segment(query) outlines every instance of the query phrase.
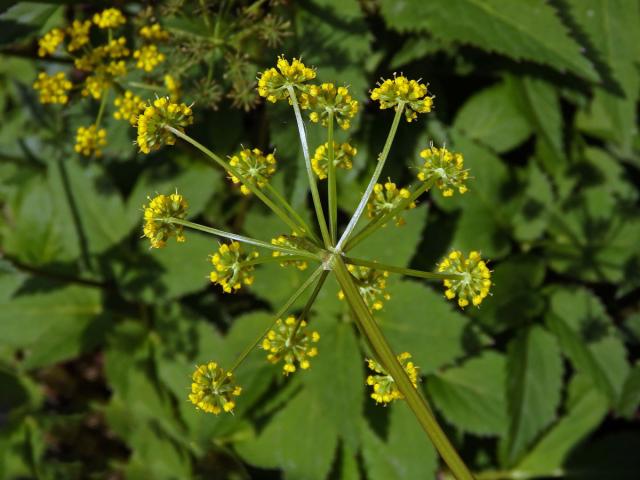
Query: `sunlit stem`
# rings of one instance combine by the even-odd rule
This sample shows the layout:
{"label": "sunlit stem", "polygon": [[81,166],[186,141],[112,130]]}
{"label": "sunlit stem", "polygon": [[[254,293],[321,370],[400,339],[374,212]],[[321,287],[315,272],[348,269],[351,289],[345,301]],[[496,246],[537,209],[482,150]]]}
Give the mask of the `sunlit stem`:
{"label": "sunlit stem", "polygon": [[96,130],[98,129],[102,120],[104,113],[108,95],[109,93],[109,88],[108,88],[103,92],[96,120],[95,122]]}
{"label": "sunlit stem", "polygon": [[310,189],[315,210],[323,241],[326,247],[331,246],[330,238],[325,217],[320,198],[314,173],[311,166],[308,145],[305,128],[295,92],[292,86],[287,87],[294,112],[296,120],[308,178]]}
{"label": "sunlit stem", "polygon": [[331,110],[328,117],[328,132],[327,136],[328,148],[328,201],[329,215],[330,231],[332,244],[335,244],[337,237],[337,198],[336,175],[336,168],[334,162],[335,153],[334,148],[334,112]]}
{"label": "sunlit stem", "polygon": [[164,86],[147,84],[147,83],[132,81],[130,81],[126,83],[126,84],[131,87],[141,89],[149,90],[155,92],[168,92],[168,90]]}
{"label": "sunlit stem", "polygon": [[[242,266],[246,266],[259,265],[269,263],[280,262],[284,263],[286,262],[307,261],[310,259],[308,256],[300,255],[287,254],[284,256],[258,257],[253,259],[242,262]],[[319,261],[316,257],[314,260]]]}
{"label": "sunlit stem", "polygon": [[232,372],[238,367],[255,348],[259,345],[262,340],[274,326],[278,319],[280,319],[289,309],[304,292],[315,280],[315,279],[325,271],[321,266],[313,272],[276,313],[273,321],[257,339],[244,350],[236,360],[230,370]]}
{"label": "sunlit stem", "polygon": [[455,477],[459,480],[474,480],[472,475],[438,423],[426,399],[413,385],[365,303],[344,262],[339,256],[334,256],[333,270],[354,315],[355,320],[361,330],[364,334],[373,352],[394,380],[400,392],[422,427],[443,459],[447,464]]}
{"label": "sunlit stem", "polygon": [[260,240],[232,233],[221,230],[185,220],[172,217],[154,219],[160,221],[164,221],[168,223],[176,224],[224,238],[236,241],[250,245],[280,252],[289,255],[293,255],[300,256],[318,261],[321,260],[319,256],[303,250],[276,245]]}
{"label": "sunlit stem", "polygon": [[221,167],[232,174],[237,178],[284,222],[294,231],[302,236],[306,236],[305,230],[295,223],[287,214],[270,199],[256,186],[234,167],[200,143],[185,133],[168,125],[164,125],[166,129],[178,137],[186,141],[198,149],[210,158]]}
{"label": "sunlit stem", "polygon": [[300,327],[302,321],[307,318],[311,308],[323,286],[329,273],[329,270],[323,270],[323,271],[313,291],[299,316],[298,317],[295,325],[288,339],[294,338],[296,334]]}
{"label": "sunlit stem", "polygon": [[430,280],[458,280],[464,276],[461,274],[450,274],[435,272],[429,272],[379,263],[380,262],[366,260],[357,258],[343,257],[344,262],[348,264],[362,266],[378,270],[401,274]]}
{"label": "sunlit stem", "polygon": [[347,241],[352,233],[365,209],[367,203],[370,197],[374,187],[380,176],[386,161],[398,127],[404,108],[404,103],[400,103],[397,108],[393,121],[382,151],[379,156],[378,161],[373,174],[361,199],[351,219],[336,246],[336,250],[340,251]]}
{"label": "sunlit stem", "polygon": [[321,246],[320,240],[306,222],[300,215],[292,206],[280,193],[280,192],[269,183],[267,183],[265,187],[270,194],[284,207],[305,231],[312,240],[320,246]]}

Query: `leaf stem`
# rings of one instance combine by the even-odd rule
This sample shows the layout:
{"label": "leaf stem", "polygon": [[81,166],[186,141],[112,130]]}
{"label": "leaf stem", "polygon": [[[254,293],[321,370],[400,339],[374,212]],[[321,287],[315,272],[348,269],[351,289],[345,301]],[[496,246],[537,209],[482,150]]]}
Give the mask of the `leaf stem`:
{"label": "leaf stem", "polygon": [[282,194],[269,183],[267,183],[265,187],[268,191],[292,216],[305,231],[312,240],[319,246],[321,246],[321,241],[301,216],[297,212],[292,206],[282,195]]}
{"label": "leaf stem", "polygon": [[335,153],[334,148],[334,112],[331,110],[328,117],[328,131],[327,135],[328,153],[328,198],[329,218],[331,241],[334,246],[337,238],[337,197],[336,174],[336,170],[334,162]]}
{"label": "leaf stem", "polygon": [[299,328],[302,321],[307,318],[311,308],[324,284],[329,273],[329,270],[323,270],[323,271],[318,281],[303,310],[298,317],[295,325],[289,337],[291,339],[295,336]]}
{"label": "leaf stem", "polygon": [[107,97],[109,93],[110,89],[108,87],[103,93],[99,107],[98,114],[95,122],[96,130],[99,128],[101,122],[103,117],[106,104]]}
{"label": "leaf stem", "polygon": [[[258,257],[241,263],[244,266],[260,265],[263,264],[277,262],[284,262],[305,261],[309,260],[309,257],[303,255],[295,254],[286,254],[286,256]],[[320,260],[316,258],[315,260]]]}
{"label": "leaf stem", "polygon": [[357,258],[347,257],[343,257],[344,262],[348,264],[363,266],[378,270],[380,270],[431,280],[445,280],[449,279],[454,280],[459,279],[463,276],[459,274],[450,274],[435,272],[430,272],[418,270],[380,263],[375,261],[371,261]]}

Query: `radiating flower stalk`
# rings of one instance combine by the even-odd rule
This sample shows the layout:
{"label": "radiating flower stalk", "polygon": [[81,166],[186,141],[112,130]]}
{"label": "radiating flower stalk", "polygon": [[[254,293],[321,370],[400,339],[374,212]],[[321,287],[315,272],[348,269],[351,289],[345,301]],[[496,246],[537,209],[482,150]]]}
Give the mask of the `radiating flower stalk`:
{"label": "radiating flower stalk", "polygon": [[[281,194],[270,185],[277,168],[277,160],[273,154],[245,147],[228,159],[222,158],[189,136],[185,130],[191,123],[192,113],[188,107],[163,97],[148,105],[137,123],[139,149],[145,153],[182,139],[197,148],[226,173],[231,183],[240,186],[241,193],[261,201],[283,221],[284,233],[270,240],[255,239],[189,221],[186,200],[178,193],[155,196],[145,208],[144,235],[149,238],[152,248],[161,248],[174,236],[179,243],[185,240],[185,228],[199,230],[230,241],[220,245],[211,257],[211,281],[230,294],[248,287],[259,279],[259,265],[275,261],[284,267],[294,266],[303,272],[310,267],[311,273],[279,310],[261,336],[249,344],[230,369],[224,370],[214,362],[197,368],[189,398],[199,409],[216,414],[233,411],[240,391],[233,374],[251,352],[260,347],[267,352],[267,361],[280,364],[285,375],[313,367],[313,360],[324,348],[309,316],[312,306],[328,275],[333,273],[341,289],[339,296],[349,305],[354,321],[369,345],[372,357],[366,361],[372,373],[367,380],[373,400],[386,405],[401,398],[407,403],[455,476],[460,479],[473,478],[439,425],[419,387],[419,369],[408,352],[394,353],[374,316],[391,298],[386,289],[387,278],[392,272],[443,283],[447,300],[457,298],[458,307],[477,306],[490,294],[491,272],[479,252],[463,253],[454,249],[441,261],[436,271],[426,272],[348,256],[350,250],[380,228],[400,228],[404,222],[403,212],[416,206],[419,197],[435,186],[447,197],[466,193],[468,176],[462,154],[429,145],[421,152],[415,180],[410,186],[400,187],[390,180],[383,183],[379,181],[402,118],[411,123],[432,109],[433,101],[424,84],[398,75],[383,81],[371,91],[371,99],[378,102],[381,109],[393,108],[395,113],[389,133],[363,195],[349,222],[339,236],[336,168],[349,168],[357,150],[348,143],[340,144],[334,141],[334,123],[346,131],[359,108],[346,87],[327,83],[315,84],[316,72],[298,59],[290,61],[280,56],[276,66],[263,72],[258,79],[258,93],[269,102],[285,101],[291,105],[296,121],[316,217],[314,226],[309,226]],[[326,142],[317,146],[312,160],[305,130],[303,111],[320,128],[326,128]],[[313,289],[299,315],[292,315],[292,305],[313,285]],[[316,181],[327,179],[327,199],[323,202]],[[369,220],[357,230],[358,222],[366,211]],[[271,251],[268,255],[259,254],[260,249]]]}

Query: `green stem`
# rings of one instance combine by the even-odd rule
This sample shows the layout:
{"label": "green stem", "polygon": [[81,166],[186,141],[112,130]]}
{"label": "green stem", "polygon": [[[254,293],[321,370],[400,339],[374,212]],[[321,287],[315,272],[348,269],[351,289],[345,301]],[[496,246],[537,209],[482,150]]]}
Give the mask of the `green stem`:
{"label": "green stem", "polygon": [[291,339],[295,336],[299,328],[302,321],[307,318],[311,308],[324,284],[329,273],[329,270],[324,270],[321,275],[316,285],[303,310],[298,317],[295,325],[289,337]]}
{"label": "green stem", "polygon": [[285,223],[294,231],[302,236],[306,236],[306,232],[299,227],[286,213],[271,200],[266,195],[235,168],[226,162],[219,156],[197,141],[183,132],[167,125],[164,127],[173,134],[186,141],[198,149],[210,158],[225,170],[232,173],[236,177],[269,208]]}
{"label": "green stem", "polygon": [[328,133],[327,137],[328,147],[328,199],[329,217],[331,240],[334,246],[337,239],[337,197],[336,174],[336,170],[334,162],[335,153],[334,150],[334,112],[330,110],[328,120]]}
{"label": "green stem", "polygon": [[312,169],[305,129],[295,92],[292,86],[287,87],[294,112],[296,120],[308,177],[309,184],[313,201],[318,223],[320,227],[321,233],[326,248],[332,246],[331,242],[316,182],[314,173]]}
{"label": "green stem", "polygon": [[314,242],[320,246],[320,240],[310,227],[285,198],[281,195],[279,191],[273,187],[270,183],[267,183],[265,187],[272,196],[285,208],[305,231],[308,235]]}
{"label": "green stem", "polygon": [[232,240],[267,249],[284,253],[290,255],[302,256],[308,259],[312,259],[318,261],[322,260],[319,256],[305,251],[276,245],[260,240],[228,232],[181,219],[170,217],[155,219],[157,220],[180,225],[214,235]]}
{"label": "green stem", "polygon": [[100,104],[97,116],[95,123],[96,129],[96,131],[99,127],[103,117],[107,99],[107,97],[109,93],[109,88],[107,88],[103,93]]}
{"label": "green stem", "polygon": [[333,260],[333,270],[345,296],[361,329],[364,333],[374,353],[393,378],[400,392],[445,462],[458,480],[473,480],[473,476],[450,442],[434,416],[429,405],[423,395],[414,386],[396,357],[385,337],[362,298],[343,260],[335,254]]}
{"label": "green stem", "polygon": [[156,92],[160,91],[164,92],[168,92],[168,91],[164,86],[147,84],[140,82],[130,81],[125,83],[127,84],[125,85],[135,88],[143,89],[152,91]]}
{"label": "green stem", "polygon": [[[305,261],[309,260],[309,257],[303,255],[295,254],[286,254],[286,256],[282,256],[260,257],[256,258],[242,262],[243,267],[244,266],[259,265],[267,263],[280,262],[284,262]],[[315,260],[319,260],[317,257]]]}
{"label": "green stem", "polygon": [[307,279],[292,295],[277,312],[274,317],[274,321],[269,326],[256,340],[245,349],[237,359],[229,371],[232,372],[243,362],[253,349],[257,347],[264,337],[273,327],[273,326],[289,309],[302,294],[324,270],[321,266],[314,271]]}
{"label": "green stem", "polygon": [[376,270],[380,270],[416,277],[432,280],[448,280],[446,279],[454,280],[462,278],[462,274],[450,274],[435,272],[429,272],[379,263],[375,261],[371,261],[357,258],[343,257],[344,262],[348,264],[363,266],[371,268]]}
{"label": "green stem", "polygon": [[385,164],[387,158],[397,130],[404,108],[404,103],[400,103],[397,109],[389,132],[382,151],[378,159],[378,162],[368,185],[351,219],[336,246],[336,250],[340,251],[347,241],[352,233],[365,209],[367,203],[370,197],[374,187],[378,180]]}

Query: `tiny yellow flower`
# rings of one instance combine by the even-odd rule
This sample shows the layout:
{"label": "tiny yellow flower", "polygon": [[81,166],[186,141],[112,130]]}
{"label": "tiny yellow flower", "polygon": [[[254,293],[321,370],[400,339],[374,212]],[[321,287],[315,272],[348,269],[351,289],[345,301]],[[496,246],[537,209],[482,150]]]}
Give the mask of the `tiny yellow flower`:
{"label": "tiny yellow flower", "polygon": [[288,87],[291,86],[302,90],[304,82],[315,78],[316,74],[315,70],[306,66],[298,59],[294,58],[291,63],[281,55],[277,61],[277,68],[271,68],[263,72],[258,79],[258,91],[259,95],[274,103],[278,100],[289,98],[288,91]]}
{"label": "tiny yellow flower", "polygon": [[319,333],[315,331],[311,332],[306,332],[307,322],[302,319],[296,331],[296,318],[290,315],[284,322],[280,319],[278,319],[273,329],[269,331],[262,341],[262,348],[268,352],[267,358],[271,363],[275,364],[282,360],[284,361],[283,370],[284,375],[295,372],[297,369],[296,363],[301,369],[305,370],[310,367],[309,358],[315,357],[318,353],[318,349],[315,345],[320,339]]}
{"label": "tiny yellow flower", "polygon": [[171,103],[167,97],[161,97],[156,99],[153,103],[147,106],[142,114],[138,117],[137,128],[137,141],[140,151],[147,154],[160,148],[164,145],[173,145],[175,142],[175,136],[169,131],[165,127],[169,126],[181,131],[193,122],[192,109],[184,104]]}
{"label": "tiny yellow flower", "polygon": [[96,55],[102,58],[109,57],[113,59],[117,59],[130,56],[131,52],[127,46],[126,37],[119,37],[109,41],[107,44],[97,47],[94,50]]}
{"label": "tiny yellow flower", "polygon": [[454,250],[449,254],[447,258],[443,259],[438,266],[438,271],[444,273],[460,275],[459,279],[445,280],[443,282],[446,288],[445,295],[448,299],[458,298],[458,304],[462,309],[471,303],[476,306],[480,305],[484,298],[488,296],[492,284],[491,279],[491,272],[477,251],[471,251],[467,259],[459,250]]}
{"label": "tiny yellow flower", "polygon": [[346,87],[337,87],[332,83],[322,83],[320,86],[314,85],[309,86],[306,92],[302,94],[300,103],[305,107],[313,110],[309,116],[311,121],[315,123],[321,122],[326,128],[329,115],[332,111],[337,124],[344,130],[349,129],[351,119],[358,113],[358,102],[352,98]]}
{"label": "tiny yellow flower", "polygon": [[469,171],[464,168],[463,154],[448,151],[445,147],[439,148],[432,146],[420,152],[420,157],[424,159],[424,164],[419,167],[417,178],[422,182],[434,180],[436,185],[442,192],[443,196],[448,197],[452,196],[456,189],[462,195],[468,190],[464,182],[469,178]]}
{"label": "tiny yellow flower", "polygon": [[185,219],[187,215],[188,204],[184,197],[176,193],[169,195],[156,195],[153,199],[149,198],[149,205],[143,206],[145,221],[143,231],[145,237],[149,238],[151,244],[151,248],[163,248],[170,237],[176,237],[177,242],[186,242],[183,230],[184,226],[171,223],[166,219],[171,218]]}
{"label": "tiny yellow flower", "polygon": [[114,104],[118,109],[114,114],[115,119],[128,121],[132,126],[136,125],[138,116],[145,108],[145,102],[138,96],[133,94],[133,92],[126,90],[123,96],[119,96],[115,99]]}
{"label": "tiny yellow flower", "polygon": [[234,241],[227,244],[223,244],[219,247],[218,252],[211,256],[211,262],[215,268],[210,274],[210,281],[220,285],[225,293],[233,293],[238,290],[244,285],[249,286],[253,284],[255,278],[253,274],[255,268],[253,264],[246,264],[260,255],[255,251],[244,253],[240,244]]}
{"label": "tiny yellow flower", "polygon": [[154,41],[165,41],[169,39],[169,32],[165,31],[158,23],[155,23],[151,25],[144,26],[139,30],[140,36],[147,40]]}
{"label": "tiny yellow flower", "polygon": [[85,45],[89,43],[89,34],[92,23],[90,20],[82,21],[78,20],[74,20],[71,25],[67,28],[67,32],[70,38],[67,48],[70,52],[77,51]]}
{"label": "tiny yellow flower", "polygon": [[414,80],[409,80],[403,76],[396,76],[394,73],[394,78],[384,80],[375,88],[371,91],[371,99],[380,103],[380,108],[383,109],[394,107],[397,111],[399,105],[404,104],[404,111],[407,122],[410,122],[416,119],[418,113],[426,113],[430,112],[433,104],[433,97],[427,94],[427,86]]}
{"label": "tiny yellow flower", "polygon": [[[370,396],[378,403],[389,404],[396,400],[405,398],[398,389],[395,381],[379,363],[372,359],[367,359],[368,367],[376,373],[367,377],[366,383],[372,387],[373,391]],[[412,382],[413,386],[417,388],[418,376],[418,372],[419,368],[410,360],[412,356],[407,352],[397,355],[397,358],[400,363]]]}
{"label": "tiny yellow flower", "polygon": [[79,127],[77,131],[76,142],[74,149],[76,152],[88,157],[88,156],[95,155],[96,157],[100,157],[102,153],[101,148],[107,144],[106,139],[106,130],[103,128],[98,129],[95,124],[88,127]]}
{"label": "tiny yellow flower", "polygon": [[126,20],[124,16],[121,11],[115,8],[109,8],[99,13],[94,14],[93,18],[93,22],[101,29],[116,28],[126,23]]}
{"label": "tiny yellow flower", "polygon": [[[265,155],[260,149],[255,148],[253,149],[243,149],[237,154],[230,158],[229,164],[237,170],[246,179],[256,186],[261,188],[265,186],[276,171],[276,160],[274,154],[270,153]],[[232,172],[228,172],[230,178],[235,185],[241,183],[240,178],[236,177]],[[240,187],[241,192],[245,195],[249,195],[252,191],[243,183]]]}
{"label": "tiny yellow flower", "polygon": [[169,93],[169,96],[172,102],[177,102],[180,97],[180,93],[181,85],[178,79],[174,78],[172,75],[166,74],[164,77],[164,83]]}
{"label": "tiny yellow flower", "polygon": [[[360,293],[369,309],[373,311],[378,311],[382,309],[384,305],[384,301],[388,301],[391,297],[386,290],[386,279],[390,276],[388,272],[374,269],[362,266],[357,266],[349,264],[347,268],[352,275]],[[339,299],[344,301],[344,293],[341,289],[338,294]]]}
{"label": "tiny yellow flower", "polygon": [[217,415],[222,412],[233,412],[236,405],[234,398],[240,395],[242,390],[235,382],[234,373],[225,371],[214,362],[210,362],[207,364],[199,365],[193,373],[191,391],[188,398],[197,408],[205,412]]}
{"label": "tiny yellow flower", "polygon": [[39,49],[38,50],[38,55],[42,57],[53,54],[61,43],[64,41],[65,34],[64,31],[59,28],[54,28],[43,36],[38,42]]}
{"label": "tiny yellow flower", "polygon": [[[410,190],[403,188],[398,189],[395,183],[389,181],[384,184],[376,184],[367,205],[368,214],[369,218],[379,218],[394,209],[403,202],[406,202],[411,196]],[[405,225],[405,221],[402,217],[402,212],[398,212],[393,218],[397,226]],[[409,202],[402,210],[414,209],[416,206],[415,202]]]}
{"label": "tiny yellow flower", "polygon": [[44,104],[50,103],[59,104],[66,104],[69,98],[68,94],[72,87],[72,82],[67,79],[64,72],[59,72],[51,76],[50,76],[44,72],[40,72],[32,87],[39,93],[39,101]]}
{"label": "tiny yellow flower", "polygon": [[[281,235],[271,240],[271,243],[274,245],[291,248],[300,248],[305,241],[299,237],[295,233],[291,236],[285,235]],[[283,261],[280,262],[280,266],[285,267],[293,264],[297,268],[302,271],[307,269],[308,265],[307,261],[301,260],[296,261],[286,260],[286,257],[290,255],[290,254],[277,251],[273,251],[272,256],[275,257],[282,257]]]}
{"label": "tiny yellow flower", "polygon": [[157,46],[152,44],[143,46],[139,49],[134,51],[133,56],[137,61],[136,63],[136,67],[145,71],[150,72],[158,65],[164,61],[166,57],[163,53],[159,52]]}
{"label": "tiny yellow flower", "polygon": [[[348,143],[339,144],[334,141],[334,166],[337,168],[342,168],[348,170],[352,169],[352,160],[357,153],[357,149],[353,147]],[[327,179],[329,161],[328,158],[328,143],[324,143],[317,148],[311,161],[312,163],[312,168],[320,180]]]}
{"label": "tiny yellow flower", "polygon": [[104,48],[98,47],[97,48],[90,50],[83,55],[78,57],[74,59],[74,66],[79,70],[90,72],[95,70],[102,63],[105,52]]}

